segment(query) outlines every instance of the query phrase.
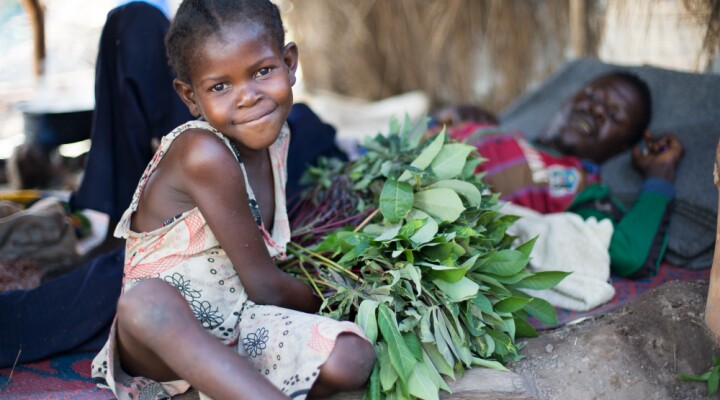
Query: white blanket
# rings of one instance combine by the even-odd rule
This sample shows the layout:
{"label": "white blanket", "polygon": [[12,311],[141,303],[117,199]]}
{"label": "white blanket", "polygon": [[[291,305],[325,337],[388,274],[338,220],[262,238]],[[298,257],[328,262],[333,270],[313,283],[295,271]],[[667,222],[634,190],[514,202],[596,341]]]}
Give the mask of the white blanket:
{"label": "white blanket", "polygon": [[522,289],[530,295],[547,300],[554,306],[577,311],[587,311],[612,299],[615,293],[613,286],[609,283],[610,269],[610,260],[608,249],[613,230],[612,223],[608,220],[597,221],[594,217],[586,220],[575,214],[567,212],[547,214],[542,214],[527,208],[508,203],[501,209],[504,213],[523,217],[508,229],[508,233],[517,236],[520,243],[539,236],[532,251],[529,269],[534,272],[545,271],[567,271],[572,273],[552,289],[542,291]]}

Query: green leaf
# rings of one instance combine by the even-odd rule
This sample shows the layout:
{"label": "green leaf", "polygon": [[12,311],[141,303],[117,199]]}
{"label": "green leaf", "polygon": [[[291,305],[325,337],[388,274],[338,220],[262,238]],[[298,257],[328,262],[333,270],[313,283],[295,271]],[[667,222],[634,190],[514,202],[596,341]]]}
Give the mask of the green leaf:
{"label": "green leaf", "polygon": [[411,354],[410,350],[405,343],[398,329],[394,313],[388,308],[386,304],[380,304],[379,309],[378,322],[383,338],[388,345],[388,352],[391,363],[397,372],[400,378],[403,382],[407,382],[410,375],[417,362],[417,361]]}
{"label": "green leaf", "polygon": [[402,220],[412,208],[414,196],[412,186],[406,182],[400,182],[392,180],[386,180],[379,198],[379,203],[382,214],[390,223],[396,223]]}
{"label": "green leaf", "polygon": [[438,245],[425,247],[421,250],[421,254],[428,260],[437,262],[441,262],[446,259],[451,255],[453,248],[453,243],[439,243]]}
{"label": "green leaf", "polygon": [[566,277],[571,274],[571,272],[557,271],[543,271],[535,273],[531,276],[524,279],[516,283],[514,287],[538,290],[550,289],[554,287]]}
{"label": "green leaf", "polygon": [[719,373],[720,367],[716,366],[711,369],[711,372],[708,378],[708,397],[713,396],[717,393],[718,389],[719,380],[720,378]]}
{"label": "green leaf", "polygon": [[379,366],[379,378],[382,389],[385,393],[390,390],[398,379],[397,371],[392,366],[387,346],[383,343],[380,347],[380,351],[376,351],[378,358],[377,363]]}
{"label": "green leaf", "polygon": [[484,295],[480,293],[479,292],[473,300],[473,304],[478,307],[481,311],[488,314],[494,312],[492,304],[488,298]]}
{"label": "green leaf", "polygon": [[455,378],[454,372],[452,366],[447,362],[445,358],[440,352],[437,347],[436,343],[422,343],[423,350],[425,355],[430,359],[433,365],[439,373],[449,377],[454,380]]}
{"label": "green leaf", "polygon": [[531,239],[517,247],[516,250],[522,253],[528,257],[529,257],[534,246],[537,240],[538,236],[536,236]]}
{"label": "green leaf", "polygon": [[408,220],[425,220],[421,227],[416,230],[414,234],[410,237],[410,241],[416,246],[430,242],[437,234],[439,227],[437,222],[425,212],[417,209],[412,209],[409,213],[407,217]]}
{"label": "green leaf", "polygon": [[467,202],[470,207],[479,207],[482,199],[481,193],[478,187],[469,182],[455,179],[451,179],[447,180],[442,180],[434,183],[428,187],[428,189],[441,188],[451,189],[466,199]]}
{"label": "green leaf", "polygon": [[405,343],[410,350],[411,354],[419,361],[422,361],[422,349],[421,344],[417,337],[417,335],[413,332],[409,332],[402,334],[403,340],[404,338]]}
{"label": "green leaf", "polygon": [[708,371],[702,374],[698,375],[678,374],[678,378],[683,381],[690,381],[707,382],[710,376],[711,372],[712,371]]}
{"label": "green leaf", "polygon": [[369,341],[374,344],[376,342],[378,335],[377,319],[375,313],[379,304],[377,301],[366,299],[361,302],[356,315],[356,322],[363,330]]}
{"label": "green leaf", "polygon": [[461,174],[465,165],[468,156],[476,147],[462,143],[450,143],[444,145],[432,162],[430,166],[435,175],[439,179],[451,179],[456,177]]}
{"label": "green leaf", "polygon": [[455,357],[453,354],[455,348],[451,349],[452,344],[452,340],[443,321],[442,312],[436,308],[432,311],[433,331],[433,336],[436,347],[447,363],[452,366],[455,364]]}
{"label": "green leaf", "polygon": [[[395,238],[398,234],[401,228],[402,224],[397,223],[386,226],[378,225],[373,225],[373,230],[380,230],[380,233],[376,236],[374,240],[379,241],[389,241]],[[371,227],[369,225],[362,231],[365,233],[370,233],[366,230]]]}
{"label": "green leaf", "polygon": [[422,354],[423,356],[422,360],[422,364],[426,369],[428,373],[429,377],[438,388],[452,394],[451,390],[436,368],[427,353],[423,350]]}
{"label": "green leaf", "polygon": [[[417,120],[412,126],[409,117],[406,113],[405,118],[405,122],[403,128],[403,149],[413,149],[417,147],[428,130],[430,118],[426,116]],[[405,128],[409,127],[409,129]]]}
{"label": "green leaf", "polygon": [[439,388],[435,383],[430,374],[427,366],[420,361],[413,371],[410,377],[408,384],[410,394],[420,399],[427,400],[439,400]]}
{"label": "green leaf", "polygon": [[[427,147],[425,147],[415,160],[409,166],[422,170],[427,168],[440,151],[445,140],[445,128],[439,133],[437,134]],[[408,171],[404,171],[399,178],[398,181],[406,181],[412,178],[412,173]]]}
{"label": "green leaf", "polygon": [[529,260],[528,256],[521,251],[510,249],[503,250],[500,250],[490,255],[489,261],[482,270],[482,272],[504,276],[508,276],[513,275],[524,269]]}
{"label": "green leaf", "polygon": [[475,357],[474,357],[472,361],[473,361],[473,365],[476,365],[501,371],[510,371],[500,363],[496,361],[492,360],[487,360]]}
{"label": "green leaf", "polygon": [[363,396],[363,400],[380,400],[380,395],[379,372],[380,368],[379,363],[376,362],[374,366],[371,374],[365,391]]}
{"label": "green leaf", "polygon": [[515,318],[516,333],[516,337],[530,338],[537,337],[538,334],[535,328],[526,321],[528,320],[521,318]]}
{"label": "green leaf", "polygon": [[516,297],[508,297],[501,300],[494,304],[494,308],[496,312],[502,312],[511,313],[520,310],[533,300],[532,299]]}
{"label": "green leaf", "polygon": [[398,271],[401,277],[408,280],[412,282],[418,296],[420,296],[422,288],[422,276],[419,268],[409,263],[407,263],[404,267],[399,270]]}
{"label": "green leaf", "polygon": [[454,222],[461,214],[465,209],[459,197],[456,192],[450,189],[442,188],[424,190],[416,193],[415,194],[413,206],[425,212],[435,218],[440,222]]}
{"label": "green leaf", "polygon": [[433,282],[437,287],[443,291],[443,293],[448,300],[452,302],[461,302],[475,297],[479,289],[479,285],[466,277],[454,283],[451,283],[441,279],[434,279]]}
{"label": "green leaf", "polygon": [[531,302],[527,304],[524,308],[527,312],[535,317],[540,321],[545,324],[551,326],[557,325],[557,315],[555,310],[553,306],[548,302],[542,299],[537,298],[533,298]]}
{"label": "green leaf", "polygon": [[338,264],[343,264],[347,262],[351,261],[359,257],[367,251],[371,246],[370,239],[367,235],[358,233],[354,233],[345,238],[345,242],[349,245],[353,247],[343,255],[339,261],[338,259]]}

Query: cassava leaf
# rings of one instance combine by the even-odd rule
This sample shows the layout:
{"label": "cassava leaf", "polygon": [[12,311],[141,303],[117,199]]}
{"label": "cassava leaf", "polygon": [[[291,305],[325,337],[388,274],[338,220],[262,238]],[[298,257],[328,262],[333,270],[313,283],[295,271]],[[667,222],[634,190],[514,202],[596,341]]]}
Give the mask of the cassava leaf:
{"label": "cassava leaf", "polygon": [[465,209],[459,197],[455,191],[445,188],[438,188],[425,190],[415,193],[413,204],[414,207],[425,212],[439,221],[437,222],[452,222],[456,220]]}
{"label": "cassava leaf", "polygon": [[539,336],[536,329],[523,318],[516,318],[514,319],[516,328],[516,337],[531,338]]}
{"label": "cassava leaf", "polygon": [[405,343],[398,329],[394,313],[388,308],[386,304],[379,304],[378,324],[384,340],[388,345],[388,352],[391,364],[397,372],[399,377],[403,382],[407,381],[417,361],[411,354],[410,350]]}
{"label": "cassava leaf", "polygon": [[383,342],[380,346],[380,350],[376,352],[378,356],[377,364],[379,365],[379,378],[382,389],[385,392],[391,390],[398,378],[397,372],[391,363],[387,345]]}
{"label": "cassava leaf", "polygon": [[363,400],[380,400],[380,390],[379,375],[380,365],[377,361],[374,366],[371,374],[365,391],[363,396]]}
{"label": "cassava leaf", "polygon": [[498,312],[505,313],[511,313],[520,310],[533,300],[532,299],[517,297],[508,297],[501,300],[494,304],[493,308]]}
{"label": "cassava leaf", "polygon": [[[410,166],[420,170],[423,170],[427,168],[440,151],[445,140],[445,129],[444,129],[434,137],[427,147],[425,147],[415,160],[411,162]],[[408,171],[404,171],[398,179],[398,181],[408,181],[413,175]]]}
{"label": "cassava leaf", "polygon": [[552,326],[557,325],[557,315],[553,306],[548,302],[542,299],[537,298],[533,298],[524,308],[529,314],[537,318],[541,322],[547,325]]}
{"label": "cassava leaf", "polygon": [[445,180],[441,180],[428,186],[428,189],[443,188],[451,189],[463,197],[464,197],[470,207],[477,207],[481,205],[482,196],[480,191],[477,186],[469,182],[457,179],[449,179]]}
{"label": "cassava leaf", "polygon": [[386,180],[379,198],[379,203],[382,214],[390,223],[396,223],[402,220],[412,208],[414,196],[412,186],[406,182],[400,182],[392,180]]}
{"label": "cassava leaf", "polygon": [[446,298],[452,302],[461,302],[475,297],[479,289],[479,285],[473,281],[465,277],[456,282],[451,283],[441,279],[434,279],[433,282],[438,288],[442,290]]}
{"label": "cassava leaf", "polygon": [[443,145],[439,152],[430,165],[431,168],[436,177],[441,180],[454,178],[461,174],[464,166],[465,166],[467,157],[476,148],[473,146],[461,143],[451,143]]}
{"label": "cassava leaf", "polygon": [[515,284],[515,287],[536,290],[542,290],[554,287],[566,277],[571,274],[570,272],[558,271],[543,271],[535,273],[531,276],[524,279]]}
{"label": "cassava leaf", "polygon": [[512,249],[505,249],[497,251],[491,255],[489,261],[482,270],[483,272],[491,274],[506,276],[513,275],[524,269],[530,259],[527,255],[520,251]]}
{"label": "cassava leaf", "polygon": [[488,368],[489,368],[500,371],[510,371],[500,363],[496,361],[492,360],[487,360],[475,357],[472,359],[474,365],[482,366]]}
{"label": "cassava leaf", "polygon": [[423,222],[422,226],[416,229],[414,233],[410,237],[410,241],[416,246],[424,244],[429,242],[435,238],[439,229],[438,223],[426,213],[417,209],[413,209],[408,213],[407,219],[412,220],[422,220]]}
{"label": "cassava leaf", "polygon": [[447,376],[454,380],[455,379],[454,372],[452,366],[448,363],[443,355],[439,352],[437,347],[435,343],[421,343],[424,351],[424,355],[428,357],[431,361],[433,365],[440,374]]}
{"label": "cassava leaf", "polygon": [[403,334],[402,335],[404,341],[411,353],[418,361],[422,361],[422,349],[421,344],[414,332],[408,332]]}
{"label": "cassava leaf", "polygon": [[427,367],[424,363],[420,362],[413,371],[410,377],[408,384],[410,394],[420,399],[427,400],[439,400],[439,388],[431,377]]}
{"label": "cassava leaf", "polygon": [[358,308],[356,318],[356,322],[363,330],[369,341],[374,344],[376,342],[378,335],[378,330],[376,314],[376,310],[379,304],[377,301],[366,299],[361,302]]}

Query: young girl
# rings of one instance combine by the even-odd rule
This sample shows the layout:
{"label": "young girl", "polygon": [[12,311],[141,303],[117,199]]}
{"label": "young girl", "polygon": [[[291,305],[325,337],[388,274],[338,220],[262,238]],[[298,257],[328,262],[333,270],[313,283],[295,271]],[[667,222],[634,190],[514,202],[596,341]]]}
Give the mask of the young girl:
{"label": "young girl", "polygon": [[164,398],[182,393],[191,386],[213,399],[240,398],[250,399],[302,398],[358,388],[367,380],[375,360],[374,350],[357,325],[309,314],[317,311],[321,302],[306,285],[278,269],[272,258],[282,256],[290,234],[285,205],[285,166],[290,132],[285,121],[293,101],[292,91],[299,54],[295,43],[284,44],[284,30],[277,7],[267,0],[185,0],[180,6],[166,38],[169,60],[177,75],[174,87],[192,114],[202,118],[180,126],[167,135],[141,178],[132,201],[114,233],[127,239],[123,289],[110,338],[93,363],[93,376],[98,385],[110,387],[119,399]]}

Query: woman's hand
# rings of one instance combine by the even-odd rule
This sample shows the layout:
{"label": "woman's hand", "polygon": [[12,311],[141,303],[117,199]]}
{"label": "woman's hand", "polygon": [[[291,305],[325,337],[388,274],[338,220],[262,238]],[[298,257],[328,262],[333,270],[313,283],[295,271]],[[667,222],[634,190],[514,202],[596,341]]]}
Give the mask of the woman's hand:
{"label": "woman's hand", "polygon": [[674,181],[676,169],[684,153],[684,148],[677,138],[671,134],[664,134],[657,138],[653,138],[649,131],[646,131],[644,135],[644,143],[635,146],[632,151],[632,158],[633,166],[641,172],[647,178],[657,177],[665,179],[670,182]]}
{"label": "woman's hand", "polygon": [[450,126],[465,122],[473,122],[486,123],[496,125],[498,121],[497,117],[491,112],[479,106],[471,104],[457,104],[444,107],[432,113],[431,116],[436,120],[439,125],[445,125]]}

